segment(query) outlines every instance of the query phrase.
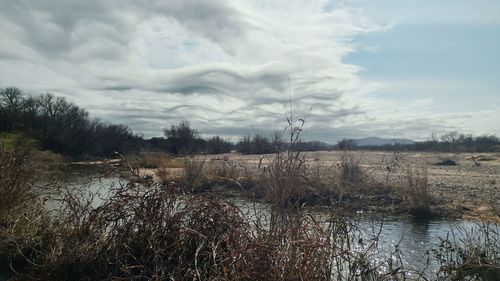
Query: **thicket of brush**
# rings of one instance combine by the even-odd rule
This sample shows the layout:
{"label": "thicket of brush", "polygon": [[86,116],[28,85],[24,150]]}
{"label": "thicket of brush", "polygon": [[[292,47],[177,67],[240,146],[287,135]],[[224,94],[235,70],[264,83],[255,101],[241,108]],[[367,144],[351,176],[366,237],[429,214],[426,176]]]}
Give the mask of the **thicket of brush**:
{"label": "thicket of brush", "polygon": [[[11,272],[13,280],[301,280],[350,280],[379,275],[380,266],[365,259],[366,252],[349,252],[350,238],[346,221],[341,218],[333,218],[326,224],[302,213],[294,185],[288,178],[299,179],[296,174],[301,168],[301,160],[298,154],[278,155],[275,168],[267,173],[269,184],[268,195],[273,210],[269,215],[250,219],[244,216],[236,206],[222,199],[206,195],[188,195],[176,185],[158,185],[135,174],[131,175],[127,184],[116,187],[111,196],[98,206],[92,204],[94,195],[62,187],[49,193],[43,192],[38,193],[31,180],[30,153],[29,146],[20,141],[10,150],[2,148],[1,161],[2,167],[1,198],[5,200],[0,219],[0,261],[2,270]],[[191,180],[192,175],[186,174],[184,180]],[[52,202],[52,207],[48,210],[46,201]],[[280,192],[279,188],[286,188],[287,192]]]}
{"label": "thicket of brush", "polygon": [[[241,195],[271,203],[278,194],[290,199],[291,203],[303,206],[334,206],[339,211],[351,212],[356,211],[368,211],[373,210],[396,213],[407,213],[419,218],[428,218],[436,216],[434,202],[429,190],[426,169],[398,162],[389,169],[386,176],[362,166],[360,156],[350,151],[343,151],[340,160],[329,166],[321,165],[307,159],[306,154],[296,150],[286,149],[277,151],[272,157],[262,156],[258,164],[236,162],[227,158],[214,160],[203,157],[191,157],[186,159],[183,166],[183,177],[179,178],[172,176],[167,181],[179,182],[192,192],[207,192],[220,191],[227,194],[233,191],[237,192]],[[169,169],[161,168],[157,173],[158,177],[168,174],[163,172]]]}
{"label": "thicket of brush", "polygon": [[[193,193],[185,187],[199,187],[199,180],[209,176],[203,168],[206,163],[187,157],[185,173],[181,177],[181,184],[165,181],[162,185],[140,176],[132,168],[127,183],[112,188],[110,196],[97,206],[93,202],[93,195],[84,190],[72,190],[65,186],[51,186],[50,192],[35,187],[33,171],[30,166],[32,153],[29,143],[20,138],[9,148],[1,147],[0,160],[1,167],[0,190],[0,269],[10,273],[13,280],[382,280],[429,279],[421,273],[411,271],[403,266],[397,250],[385,260],[373,259],[378,240],[376,236],[371,240],[360,239],[353,224],[333,208],[322,219],[311,216],[303,206],[305,198],[314,184],[303,154],[294,150],[279,151],[270,163],[258,163],[263,174],[258,180],[268,203],[265,210],[255,208],[251,216],[245,215],[240,208],[226,200],[204,193]],[[363,183],[363,178],[351,174],[364,172],[354,161],[338,169],[342,181]],[[211,170],[223,179],[231,179],[238,184],[243,174],[236,171],[238,167],[229,165]],[[459,260],[443,260],[441,274],[447,274],[446,267],[461,268],[470,264],[482,264],[483,259],[475,260],[466,257]],[[496,237],[487,247],[486,257],[490,268],[498,267],[498,241]],[[303,124],[289,121],[288,132],[292,146],[298,139]],[[464,255],[482,257],[483,253],[466,250]],[[486,229],[488,235],[495,234]],[[450,276],[458,271],[451,270]]]}
{"label": "thicket of brush", "polygon": [[113,156],[115,152],[126,153],[135,149],[142,139],[131,132],[127,126],[109,124],[100,120],[91,118],[86,110],[68,101],[62,97],[56,97],[50,94],[46,94],[38,96],[30,96],[16,88],[0,89],[0,132],[19,132],[37,141],[42,148],[71,157],[82,158],[89,156],[97,156],[106,157]]}
{"label": "thicket of brush", "polygon": [[471,229],[457,228],[445,238],[440,238],[440,245],[432,251],[440,266],[438,272],[437,276],[444,280],[500,280],[500,231],[499,226],[491,223],[484,222],[478,223],[476,227]]}
{"label": "thicket of brush", "polygon": [[407,144],[401,143],[388,144],[380,146],[367,146],[357,147],[358,149],[369,150],[394,151],[422,151],[445,152],[496,152],[500,151],[500,139],[494,135],[490,135],[474,136],[470,134],[464,134],[456,131],[452,131],[439,136],[432,135],[430,140],[416,142]]}

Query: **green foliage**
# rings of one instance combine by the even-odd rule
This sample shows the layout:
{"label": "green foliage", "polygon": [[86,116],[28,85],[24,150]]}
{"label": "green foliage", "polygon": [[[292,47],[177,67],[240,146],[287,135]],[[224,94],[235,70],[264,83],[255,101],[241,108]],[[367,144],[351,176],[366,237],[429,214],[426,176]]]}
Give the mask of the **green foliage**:
{"label": "green foliage", "polygon": [[35,140],[25,138],[21,134],[17,133],[0,133],[0,143],[1,149],[9,151],[12,151],[18,148],[17,146],[21,144],[32,149],[35,149],[36,145],[36,144]]}

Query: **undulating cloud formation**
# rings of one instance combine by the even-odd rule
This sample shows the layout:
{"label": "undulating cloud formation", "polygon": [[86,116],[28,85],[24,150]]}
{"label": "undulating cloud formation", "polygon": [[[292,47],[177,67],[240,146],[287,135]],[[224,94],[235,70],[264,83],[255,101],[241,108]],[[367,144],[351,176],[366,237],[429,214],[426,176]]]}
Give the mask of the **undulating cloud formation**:
{"label": "undulating cloud formation", "polygon": [[[332,142],[343,137],[371,136],[424,138],[435,132],[454,130],[477,133],[500,133],[496,120],[500,120],[499,85],[488,79],[467,96],[485,94],[486,100],[468,109],[467,102],[449,109],[436,97],[415,93],[415,89],[427,85],[425,93],[450,95],[454,85],[468,82],[447,77],[444,87],[440,86],[439,77],[422,84],[418,73],[412,78],[397,79],[404,67],[378,75],[366,67],[376,63],[374,57],[362,58],[366,54],[381,54],[389,46],[363,39],[393,32],[406,23],[416,25],[428,24],[469,25],[477,24],[499,26],[496,18],[491,14],[500,7],[493,2],[468,1],[483,4],[484,15],[461,17],[462,10],[451,9],[448,14],[433,10],[430,14],[415,7],[415,11],[401,9],[401,1],[381,1],[382,8],[375,6],[373,1],[253,0],[150,0],[117,0],[55,1],[0,0],[0,87],[16,86],[32,93],[49,92],[66,97],[102,119],[130,126],[134,131],[149,136],[160,135],[162,129],[182,120],[189,120],[194,128],[207,135],[239,136],[257,130],[269,131],[283,128],[291,105],[295,116],[306,118],[306,138]],[[499,61],[499,47],[493,60]],[[437,9],[447,8],[437,4]]]}

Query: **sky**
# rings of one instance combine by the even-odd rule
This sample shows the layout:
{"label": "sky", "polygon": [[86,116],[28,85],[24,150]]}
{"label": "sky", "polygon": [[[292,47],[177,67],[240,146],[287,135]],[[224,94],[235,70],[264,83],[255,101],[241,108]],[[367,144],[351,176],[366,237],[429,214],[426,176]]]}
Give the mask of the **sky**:
{"label": "sky", "polygon": [[0,88],[16,86],[33,95],[49,92],[67,99],[87,109],[91,115],[108,122],[124,124],[145,137],[160,136],[163,129],[186,119],[204,136],[219,135],[234,138],[259,131],[266,133],[285,128],[287,115],[305,119],[303,138],[333,142],[345,137],[354,138],[373,136],[422,140],[451,130],[475,134],[500,134],[500,1],[494,0],[377,0],[119,0],[53,1],[0,0]]}

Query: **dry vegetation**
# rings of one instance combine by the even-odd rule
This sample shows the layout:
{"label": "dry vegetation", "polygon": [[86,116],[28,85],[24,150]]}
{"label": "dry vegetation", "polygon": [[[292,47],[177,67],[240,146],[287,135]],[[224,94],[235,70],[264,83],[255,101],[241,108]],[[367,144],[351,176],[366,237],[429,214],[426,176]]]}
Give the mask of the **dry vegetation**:
{"label": "dry vegetation", "polygon": [[468,230],[461,228],[454,229],[452,233],[445,238],[440,238],[441,242],[437,249],[433,249],[433,253],[440,265],[438,276],[446,280],[500,280],[500,251],[499,247],[500,241],[499,225],[488,223],[478,223],[476,228]]}
{"label": "dry vegetation", "polygon": [[[112,189],[111,196],[98,206],[92,204],[94,195],[53,185],[50,194],[34,187],[35,178],[31,167],[33,147],[20,137],[8,148],[0,147],[0,201],[0,267],[3,272],[8,272],[13,280],[404,280],[408,279],[435,280],[437,276],[427,276],[422,272],[415,272],[403,266],[397,249],[384,260],[373,260],[373,255],[377,250],[377,235],[367,242],[363,242],[357,234],[355,225],[338,210],[352,203],[375,198],[382,200],[399,198],[410,207],[406,211],[428,209],[430,199],[425,170],[408,169],[400,185],[373,177],[354,155],[346,152],[339,164],[332,167],[312,167],[302,153],[290,150],[280,151],[269,161],[261,159],[254,170],[227,159],[218,164],[194,158],[185,158],[183,174],[171,175],[167,168],[170,159],[156,160],[158,183],[140,174],[130,162],[124,161],[129,170],[128,182]],[[495,228],[483,227],[476,230],[484,237],[476,240],[477,235],[456,235],[464,240],[459,243],[450,238],[435,253],[441,264],[439,275],[443,278],[458,278],[474,280],[497,280],[499,269],[499,233]],[[236,206],[213,193],[206,193],[220,186],[239,190],[246,194],[266,200],[267,212],[255,209],[250,218]],[[326,219],[312,217],[303,206],[319,198],[330,207]],[[298,139],[302,124],[289,121],[288,131],[292,144]],[[57,202],[57,208],[47,208],[46,201]]]}
{"label": "dry vegetation", "polygon": [[154,170],[156,179],[161,182],[177,182],[190,192],[212,192],[221,193],[225,195],[242,196],[263,201],[268,203],[275,204],[277,198],[285,198],[282,203],[287,206],[291,204],[310,207],[319,206],[334,206],[337,212],[370,211],[396,213],[394,214],[406,213],[420,217],[429,217],[440,214],[438,209],[432,207],[433,199],[429,192],[426,169],[422,167],[406,166],[400,168],[402,174],[398,174],[388,171],[387,175],[381,177],[372,170],[361,165],[361,160],[354,152],[343,151],[339,161],[329,165],[314,163],[307,159],[305,153],[287,150],[283,152],[279,151],[270,157],[261,157],[255,165],[250,162],[231,160],[227,157],[207,160],[207,157],[193,157],[185,158],[181,174],[176,176],[167,165]]}
{"label": "dry vegetation", "polygon": [[[339,211],[354,212],[358,211],[399,214],[407,213],[415,216],[430,217],[434,216],[450,218],[485,219],[492,221],[500,221],[500,194],[498,190],[500,182],[500,157],[494,153],[486,154],[401,153],[350,151],[324,152],[300,154],[303,158],[300,172],[301,176],[297,183],[301,183],[304,193],[301,197],[301,204],[308,206],[337,206]],[[204,191],[221,192],[227,195],[236,195],[265,200],[265,192],[267,183],[266,174],[275,167],[276,155],[242,155],[234,154],[198,156],[196,161],[204,161],[205,179]],[[459,165],[435,165],[443,159],[452,159]],[[244,188],[234,189],[239,184]],[[172,181],[180,181],[173,176]]]}

